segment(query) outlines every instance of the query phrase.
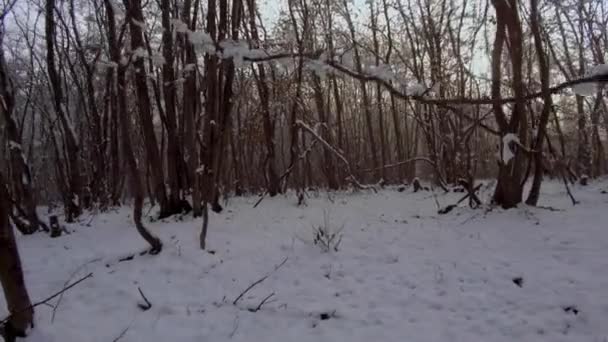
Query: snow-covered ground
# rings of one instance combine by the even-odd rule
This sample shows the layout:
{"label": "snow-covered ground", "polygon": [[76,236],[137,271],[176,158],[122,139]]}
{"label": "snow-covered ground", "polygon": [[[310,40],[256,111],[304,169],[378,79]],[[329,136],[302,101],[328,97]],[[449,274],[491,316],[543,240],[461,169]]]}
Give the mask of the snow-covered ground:
{"label": "snow-covered ground", "polygon": [[[117,261],[146,247],[133,226],[128,209],[82,218],[82,224],[68,227],[75,232],[53,240],[44,234],[17,238],[32,300],[42,299],[92,271],[93,276],[64,294],[52,320],[53,309],[45,305],[36,307],[36,327],[27,341],[219,341],[487,341],[578,341],[603,342],[608,340],[608,194],[602,193],[608,183],[572,188],[580,204],[573,208],[560,183],[544,184],[541,204],[561,211],[524,207],[508,211],[458,208],[446,215],[437,215],[437,202],[441,207],[455,202],[462,194],[417,193],[387,189],[377,193],[311,193],[306,207],[296,207],[294,195],[266,199],[254,210],[255,197],[229,199],[224,213],[211,215],[208,245],[215,255],[198,249],[199,220],[149,222],[147,226],[162,238],[165,247],[159,256],[136,256],[132,261]],[[325,210],[334,228],[344,227],[339,252],[322,253],[312,242],[312,225],[322,224]],[[271,275],[233,305],[236,296],[267,273]],[[152,308],[143,312],[137,305],[142,302],[139,287],[152,304]],[[257,312],[250,312],[266,297],[275,293]],[[6,315],[4,300],[0,295],[0,318]],[[521,288],[512,280],[521,278]],[[286,258],[283,267],[272,271]]]}

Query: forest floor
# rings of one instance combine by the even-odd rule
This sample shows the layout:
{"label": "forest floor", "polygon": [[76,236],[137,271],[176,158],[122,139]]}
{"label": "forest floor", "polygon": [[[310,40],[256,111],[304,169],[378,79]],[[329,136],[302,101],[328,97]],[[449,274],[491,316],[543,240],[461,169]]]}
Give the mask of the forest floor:
{"label": "forest floor", "polygon": [[[608,340],[608,193],[608,181],[584,187],[573,186],[573,194],[581,203],[573,207],[561,183],[544,183],[540,204],[558,211],[524,206],[511,210],[459,207],[445,215],[437,215],[438,208],[454,203],[463,194],[399,191],[394,187],[375,193],[311,193],[306,206],[296,207],[294,195],[267,198],[254,210],[255,197],[231,198],[221,214],[211,214],[207,247],[213,254],[199,249],[197,242],[202,220],[189,217],[146,223],[164,242],[162,254],[155,256],[136,254],[147,247],[133,226],[128,207],[107,213],[83,215],[81,224],[67,225],[72,234],[53,239],[44,234],[17,237],[32,302],[43,299],[89,273],[94,275],[48,303],[36,307],[36,325],[27,341],[42,342],[85,341],[351,341],[486,341],[575,341],[604,342]],[[313,225],[322,225],[325,212],[334,230],[344,227],[338,251],[324,252],[313,241]],[[267,274],[265,279],[232,304],[245,289]],[[146,311],[139,307],[145,304],[139,289],[153,306]],[[4,300],[0,295],[0,319],[6,315]],[[491,191],[485,187],[482,200],[486,201]],[[118,261],[135,253],[133,260]],[[260,302],[271,296],[257,311]]]}

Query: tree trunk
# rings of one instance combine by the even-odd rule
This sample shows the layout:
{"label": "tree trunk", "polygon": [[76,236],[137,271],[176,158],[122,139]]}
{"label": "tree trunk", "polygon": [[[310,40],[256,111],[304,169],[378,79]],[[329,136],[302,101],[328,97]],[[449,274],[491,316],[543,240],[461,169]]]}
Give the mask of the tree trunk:
{"label": "tree trunk", "polygon": [[[193,69],[187,71],[183,92],[183,114],[185,130],[185,144],[186,162],[188,170],[188,175],[192,189],[192,198],[193,216],[198,217],[202,215],[201,198],[201,190],[199,184],[199,176],[196,171],[199,165],[199,155],[197,149],[197,138],[198,129],[197,110],[199,106],[197,82],[198,71],[196,67],[197,63],[194,47],[188,39],[184,37],[185,62],[187,68]],[[185,0],[182,19],[191,29],[195,29],[195,18],[190,19],[191,0]]]}
{"label": "tree trunk", "polygon": [[540,30],[540,15],[538,12],[538,0],[531,0],[531,28],[533,32],[535,45],[540,73],[541,81],[541,85],[544,101],[534,148],[536,152],[534,155],[534,164],[535,170],[532,185],[526,204],[531,205],[536,205],[540,195],[540,189],[544,170],[543,161],[543,143],[545,139],[546,129],[553,105],[552,99],[549,88],[550,86],[550,78],[548,61],[543,46]]}
{"label": "tree trunk", "polygon": [[130,138],[131,134],[130,121],[127,110],[126,87],[127,85],[125,73],[125,66],[120,63],[121,56],[120,51],[116,37],[116,27],[113,6],[110,0],[104,0],[108,22],[108,42],[110,49],[111,58],[117,64],[117,81],[118,115],[120,123],[122,143],[129,173],[130,183],[134,196],[134,222],[138,232],[151,246],[150,254],[158,254],[162,249],[162,244],[161,240],[146,229],[142,222],[142,214],[144,195],[144,188]]}
{"label": "tree trunk", "polygon": [[[164,175],[162,161],[159,150],[152,117],[153,112],[148,91],[146,67],[143,58],[134,55],[133,65],[135,69],[134,78],[136,90],[138,114],[140,119],[142,132],[144,139],[144,144],[147,160],[150,167],[154,196],[160,205],[160,217],[164,216],[170,213],[168,200],[164,182]],[[139,24],[144,21],[141,5],[141,0],[125,0],[124,2],[127,10],[127,14],[131,36],[131,49],[135,52],[142,51],[145,47],[142,29]]]}
{"label": "tree trunk", "polygon": [[168,171],[167,180],[169,187],[168,201],[166,211],[159,216],[166,217],[180,212],[187,208],[182,208],[180,179],[181,175],[180,170],[183,164],[182,155],[179,146],[177,127],[176,108],[176,88],[177,84],[175,79],[174,60],[173,31],[171,27],[171,9],[170,0],[161,0],[161,19],[163,28],[162,41],[162,52],[164,59],[164,63],[162,66],[162,76],[164,103],[165,121],[167,132],[167,167]]}
{"label": "tree trunk", "polygon": [[[10,81],[7,72],[3,49],[0,49],[0,94],[3,100],[0,110],[4,118],[6,131],[6,137],[9,142],[9,148],[10,166],[15,204],[17,206],[23,205],[25,216],[20,218],[20,222],[24,222],[24,225],[16,225],[22,234],[31,234],[38,231],[39,227],[47,228],[39,219],[36,210],[36,202],[33,195],[32,180],[29,166],[25,160],[21,137],[16,123],[13,118],[14,102],[14,96]],[[0,48],[3,46],[3,36],[4,32],[0,30]]]}
{"label": "tree trunk", "polygon": [[59,121],[64,132],[66,149],[68,160],[68,190],[64,200],[64,204],[66,212],[66,221],[71,222],[81,214],[80,200],[79,197],[81,193],[81,181],[79,163],[79,149],[73,126],[68,115],[64,109],[62,85],[60,76],[55,65],[55,21],[54,17],[55,7],[55,0],[47,0],[45,10],[46,10],[45,21],[46,47],[47,51],[46,58],[49,78],[53,94],[53,102],[55,113]]}
{"label": "tree trunk", "polygon": [[[527,134],[527,122],[525,110],[522,76],[522,33],[516,0],[494,0],[493,4],[496,10],[497,17],[496,34],[492,54],[492,98],[496,100],[501,99],[501,61],[503,47],[508,36],[508,48],[512,69],[512,86],[515,97],[515,102],[511,113],[511,117],[508,121],[501,103],[495,102],[493,106],[494,115],[501,132],[501,136],[508,134],[517,134],[521,142],[525,147]],[[493,197],[493,202],[505,208],[512,208],[522,202],[524,165],[525,157],[515,142],[506,142],[511,146],[507,146],[515,156],[507,162],[503,160],[499,161],[499,172],[497,185]]]}
{"label": "tree trunk", "polygon": [[8,194],[2,174],[0,174],[0,278],[10,317],[8,321],[0,333],[6,341],[10,342],[15,341],[15,337],[24,337],[28,327],[33,327],[33,319],[34,311],[25,284],[24,277],[19,254],[13,230],[10,224],[9,219],[10,204],[8,201]]}

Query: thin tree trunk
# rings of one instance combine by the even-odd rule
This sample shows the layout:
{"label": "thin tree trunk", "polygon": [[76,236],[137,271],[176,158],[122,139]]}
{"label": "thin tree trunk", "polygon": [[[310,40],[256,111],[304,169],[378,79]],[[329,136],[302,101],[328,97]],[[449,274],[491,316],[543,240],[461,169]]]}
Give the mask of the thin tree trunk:
{"label": "thin tree trunk", "polygon": [[546,128],[550,115],[553,104],[550,92],[550,78],[548,60],[544,49],[540,31],[540,15],[538,12],[538,0],[531,0],[531,28],[534,36],[534,40],[540,73],[541,81],[541,87],[544,101],[534,146],[535,153],[534,160],[535,171],[531,189],[525,204],[532,205],[536,205],[540,195],[540,191],[544,169],[543,162],[543,143],[545,139]]}

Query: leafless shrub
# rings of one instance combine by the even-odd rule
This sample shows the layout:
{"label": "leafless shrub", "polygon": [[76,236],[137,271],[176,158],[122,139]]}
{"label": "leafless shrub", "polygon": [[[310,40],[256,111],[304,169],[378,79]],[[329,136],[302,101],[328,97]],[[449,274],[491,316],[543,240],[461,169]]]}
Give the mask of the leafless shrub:
{"label": "leafless shrub", "polygon": [[326,253],[332,251],[338,252],[339,247],[343,236],[341,232],[344,228],[344,224],[337,229],[333,228],[330,220],[329,215],[327,211],[324,211],[323,216],[323,223],[317,226],[313,225],[313,243],[321,248],[322,251]]}

